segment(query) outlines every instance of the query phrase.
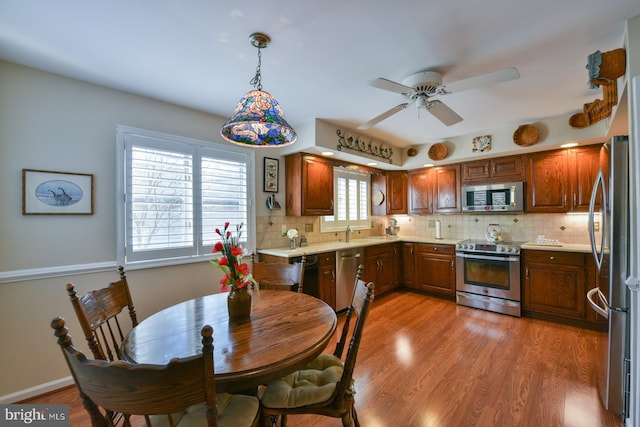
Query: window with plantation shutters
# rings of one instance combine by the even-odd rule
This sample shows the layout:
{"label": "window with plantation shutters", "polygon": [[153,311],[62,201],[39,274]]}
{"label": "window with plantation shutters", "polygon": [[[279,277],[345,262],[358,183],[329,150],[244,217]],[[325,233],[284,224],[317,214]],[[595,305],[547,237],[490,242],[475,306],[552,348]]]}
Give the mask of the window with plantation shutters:
{"label": "window with plantation shutters", "polygon": [[344,231],[348,225],[353,229],[367,229],[371,228],[370,205],[369,201],[370,185],[370,175],[362,172],[347,169],[337,166],[334,170],[334,215],[321,217],[321,231]]}
{"label": "window with plantation shutters", "polygon": [[123,191],[123,205],[119,206],[118,223],[118,261],[128,263],[151,262],[165,264],[195,260],[210,256],[212,247],[220,239],[215,230],[224,228],[225,221],[231,223],[229,229],[235,232],[237,224],[243,224],[240,240],[247,249],[253,240],[255,222],[249,212],[253,189],[253,154],[234,147],[142,130],[119,126],[117,141],[121,159],[118,163],[119,175],[123,181],[118,185]]}

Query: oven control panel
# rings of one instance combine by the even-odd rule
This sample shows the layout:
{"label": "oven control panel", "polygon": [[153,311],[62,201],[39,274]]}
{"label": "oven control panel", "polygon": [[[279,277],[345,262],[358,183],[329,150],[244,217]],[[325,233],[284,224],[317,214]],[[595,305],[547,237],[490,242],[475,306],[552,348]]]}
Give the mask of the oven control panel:
{"label": "oven control panel", "polygon": [[456,249],[463,252],[497,253],[514,254],[520,254],[520,244],[508,243],[491,243],[480,241],[476,241],[469,240],[456,243]]}

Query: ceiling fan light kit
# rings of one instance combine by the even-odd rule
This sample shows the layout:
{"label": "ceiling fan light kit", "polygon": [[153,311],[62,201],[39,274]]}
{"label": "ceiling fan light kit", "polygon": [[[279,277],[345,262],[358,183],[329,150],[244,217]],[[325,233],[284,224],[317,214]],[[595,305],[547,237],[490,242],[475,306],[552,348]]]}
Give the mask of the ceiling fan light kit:
{"label": "ceiling fan light kit", "polygon": [[516,68],[507,68],[501,70],[468,78],[445,84],[443,82],[442,75],[435,71],[422,71],[414,74],[403,80],[402,84],[383,78],[373,80],[370,85],[376,88],[402,94],[408,101],[398,105],[366,122],[357,128],[361,129],[367,129],[377,124],[391,116],[403,110],[412,104],[416,104],[418,111],[422,108],[426,110],[446,126],[451,126],[462,121],[464,119],[440,100],[431,98],[507,81],[517,79],[521,76]]}
{"label": "ceiling fan light kit", "polygon": [[254,78],[250,82],[255,88],[242,97],[236,107],[234,114],[222,127],[220,133],[225,140],[235,144],[253,147],[281,147],[293,144],[297,138],[296,132],[285,119],[283,111],[278,102],[271,94],[262,90],[261,77],[261,49],[266,48],[271,40],[268,35],[261,33],[253,33],[250,37],[250,43],[258,49],[258,64]]}

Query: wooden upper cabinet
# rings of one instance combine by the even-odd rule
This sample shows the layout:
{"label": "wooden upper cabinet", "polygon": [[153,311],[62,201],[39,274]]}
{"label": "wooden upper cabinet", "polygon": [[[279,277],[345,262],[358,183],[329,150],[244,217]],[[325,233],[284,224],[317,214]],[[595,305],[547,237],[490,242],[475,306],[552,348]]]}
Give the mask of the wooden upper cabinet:
{"label": "wooden upper cabinet", "polygon": [[461,212],[461,192],[460,165],[457,164],[443,166],[409,171],[409,213],[419,215],[434,213],[450,213]]}
{"label": "wooden upper cabinet", "polygon": [[[601,147],[598,143],[597,145],[578,149],[570,150],[569,154],[570,162],[573,166],[574,170],[572,174],[571,193],[571,210],[574,212],[588,212],[592,190],[600,167],[600,153]],[[599,196],[596,200],[602,200]]]}
{"label": "wooden upper cabinet", "polygon": [[394,172],[387,172],[386,176],[387,184],[386,188],[387,192],[386,198],[387,214],[391,215],[396,214],[407,214],[407,172],[403,171]]}
{"label": "wooden upper cabinet", "polygon": [[527,212],[588,212],[591,194],[600,165],[600,144],[568,150],[560,150],[527,155]]}
{"label": "wooden upper cabinet", "polygon": [[408,214],[423,215],[432,213],[432,189],[431,191],[432,183],[431,176],[432,168],[427,169],[415,170],[408,172],[409,200]]}
{"label": "wooden upper cabinet", "polygon": [[460,168],[459,164],[450,165],[433,168],[432,174],[433,180],[433,188],[432,199],[434,213],[450,213],[461,212],[461,189]]}
{"label": "wooden upper cabinet", "polygon": [[295,153],[285,157],[286,195],[286,216],[310,216],[333,215],[333,162],[327,159],[302,153]]}
{"label": "wooden upper cabinet", "polygon": [[526,211],[542,213],[547,212],[566,212],[570,209],[567,200],[567,194],[570,188],[570,183],[568,165],[566,158],[566,154],[564,150],[533,154],[527,155],[527,196]]}
{"label": "wooden upper cabinet", "polygon": [[[383,216],[387,214],[386,209],[386,205],[387,193],[386,184],[387,180],[385,175],[381,173],[373,173],[371,176],[371,214],[374,216]],[[380,191],[383,195],[383,199],[380,203],[376,203],[373,195]]]}
{"label": "wooden upper cabinet", "polygon": [[523,181],[525,178],[524,156],[519,155],[517,156],[509,156],[492,159],[488,159],[462,163],[462,184],[480,182],[487,183],[517,181]]}

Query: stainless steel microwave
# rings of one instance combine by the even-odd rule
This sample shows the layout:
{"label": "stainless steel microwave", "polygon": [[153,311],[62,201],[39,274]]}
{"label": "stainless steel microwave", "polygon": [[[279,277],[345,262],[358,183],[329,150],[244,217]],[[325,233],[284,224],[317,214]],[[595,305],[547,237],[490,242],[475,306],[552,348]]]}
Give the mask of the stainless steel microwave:
{"label": "stainless steel microwave", "polygon": [[523,182],[514,182],[510,183],[505,183],[481,185],[462,186],[462,212],[487,213],[514,212],[522,212],[524,200],[523,197]]}

